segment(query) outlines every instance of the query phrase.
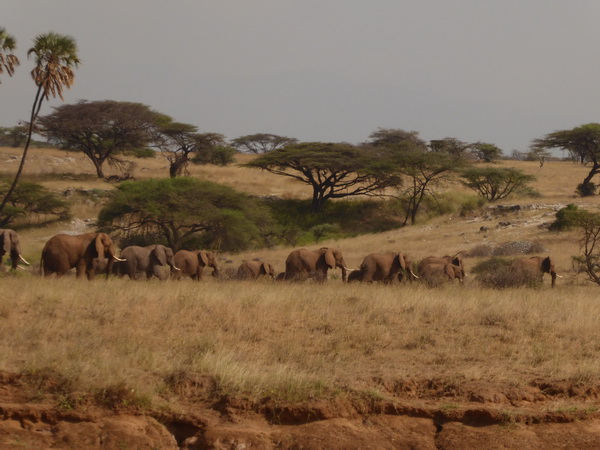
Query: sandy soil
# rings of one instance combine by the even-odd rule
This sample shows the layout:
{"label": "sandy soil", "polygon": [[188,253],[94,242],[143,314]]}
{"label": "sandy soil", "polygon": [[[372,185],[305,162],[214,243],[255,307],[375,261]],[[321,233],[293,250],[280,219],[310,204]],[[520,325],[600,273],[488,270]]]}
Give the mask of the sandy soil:
{"label": "sandy soil", "polygon": [[238,398],[215,397],[210,393],[215,383],[207,378],[186,381],[176,412],[130,408],[106,409],[91,401],[84,401],[70,409],[58,404],[54,395],[27,401],[23,377],[3,372],[0,376],[0,447],[4,449],[40,448],[175,449],[242,449],[255,448],[314,449],[396,449],[400,448],[423,449],[551,449],[556,448],[597,449],[600,442],[600,387],[566,383],[550,385],[541,381],[525,387],[504,386],[479,383],[449,386],[430,380],[378,380],[390,395],[387,399],[343,397],[295,405],[282,405],[267,399],[257,403]]}

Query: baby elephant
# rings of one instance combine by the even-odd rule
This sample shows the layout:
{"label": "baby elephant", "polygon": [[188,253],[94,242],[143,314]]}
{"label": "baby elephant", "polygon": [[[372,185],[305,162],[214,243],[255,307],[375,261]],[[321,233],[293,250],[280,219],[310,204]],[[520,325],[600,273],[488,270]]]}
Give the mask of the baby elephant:
{"label": "baby elephant", "polygon": [[273,279],[275,275],[275,271],[273,266],[270,263],[261,261],[248,261],[244,260],[238,269],[237,274],[238,279],[257,279],[263,275],[268,275]]}
{"label": "baby elephant", "polygon": [[430,285],[436,286],[444,281],[453,281],[454,279],[458,279],[461,285],[464,281],[464,273],[460,266],[450,263],[432,263],[421,267],[421,271],[420,273],[423,279]]}
{"label": "baby elephant", "polygon": [[166,279],[170,275],[163,268],[168,265],[173,270],[179,270],[175,265],[174,258],[174,254],[171,248],[160,245],[151,245],[146,247],[134,246],[126,247],[121,253],[122,257],[127,260],[118,263],[118,272],[120,276],[128,275],[130,279],[138,279],[139,273],[145,273],[148,280],[154,276],[162,280]]}

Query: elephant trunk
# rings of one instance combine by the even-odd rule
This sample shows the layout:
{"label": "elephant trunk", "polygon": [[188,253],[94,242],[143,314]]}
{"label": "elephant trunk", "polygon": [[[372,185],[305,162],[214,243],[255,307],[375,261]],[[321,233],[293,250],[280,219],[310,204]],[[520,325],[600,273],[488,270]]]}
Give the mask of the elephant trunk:
{"label": "elephant trunk", "polygon": [[550,273],[551,277],[551,287],[553,288],[555,287],[555,283],[557,276],[556,272],[553,269]]}

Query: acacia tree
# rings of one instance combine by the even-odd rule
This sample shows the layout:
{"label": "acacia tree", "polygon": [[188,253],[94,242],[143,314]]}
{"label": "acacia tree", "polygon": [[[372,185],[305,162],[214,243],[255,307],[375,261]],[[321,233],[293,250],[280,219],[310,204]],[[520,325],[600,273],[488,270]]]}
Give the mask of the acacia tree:
{"label": "acacia tree", "polygon": [[571,219],[582,231],[580,246],[582,255],[572,258],[579,269],[587,274],[590,281],[600,285],[600,214],[596,213],[592,213],[584,210],[571,211]]}
{"label": "acacia tree", "polygon": [[377,147],[384,146],[384,147],[397,146],[401,146],[400,148],[427,151],[427,143],[419,137],[419,132],[415,131],[407,131],[397,128],[379,128],[369,135],[369,139],[365,144]]}
{"label": "acacia tree", "polygon": [[0,75],[5,72],[11,77],[14,73],[14,69],[20,64],[18,57],[13,53],[16,49],[16,40],[14,36],[8,33],[4,27],[0,27]]}
{"label": "acacia tree", "polygon": [[40,133],[50,141],[62,147],[83,152],[92,162],[96,170],[98,178],[104,178],[103,166],[105,162],[114,165],[119,165],[124,162],[118,156],[128,150],[143,148],[151,144],[156,138],[156,130],[159,123],[169,120],[168,116],[159,113],[140,103],[126,102],[120,102],[109,100],[88,102],[84,100],[73,104],[67,104],[54,108],[54,112],[46,116],[40,118]]}
{"label": "acacia tree", "polygon": [[417,149],[409,149],[398,151],[393,159],[393,169],[405,179],[402,185],[401,196],[405,203],[405,216],[402,225],[414,224],[422,202],[428,195],[435,197],[434,187],[438,185],[463,168],[467,162],[462,156],[441,152],[423,152]]}
{"label": "acacia tree", "polygon": [[525,189],[528,183],[535,180],[535,176],[524,174],[521,170],[513,168],[471,168],[462,172],[463,184],[476,192],[478,196],[486,199],[491,202],[497,201],[506,198],[513,193]]}
{"label": "acacia tree", "polygon": [[19,166],[13,182],[0,205],[1,214],[17,185],[24,167],[34,128],[35,123],[44,99],[48,100],[50,96],[54,97],[59,96],[62,101],[65,86],[68,90],[74,83],[75,76],[73,69],[77,67],[80,62],[76,42],[74,38],[70,36],[50,32],[45,34],[38,35],[34,40],[34,45],[28,51],[28,57],[33,55],[35,62],[35,66],[31,73],[33,80],[38,88],[36,93],[29,121],[27,138]]}
{"label": "acacia tree", "polygon": [[197,133],[197,127],[193,125],[165,120],[158,127],[157,131],[158,135],[155,145],[163,152],[167,155],[166,157],[170,164],[169,169],[169,174],[171,178],[186,173],[189,162],[213,163],[224,165],[232,162],[233,156],[230,152],[229,157],[221,160],[215,158],[213,153],[215,148],[224,146],[225,142],[225,138],[222,134],[216,133]]}
{"label": "acacia tree", "polygon": [[268,227],[271,221],[268,211],[253,199],[228,187],[187,177],[155,179],[135,182],[124,182],[117,187],[112,197],[99,214],[99,225],[110,231],[126,234],[160,234],[172,249],[177,250],[191,237],[199,234],[207,245],[215,249],[234,251],[262,244],[263,227]]}
{"label": "acacia tree", "polygon": [[231,140],[231,145],[241,152],[248,152],[258,154],[267,153],[292,144],[296,144],[298,140],[294,138],[265,133],[258,133],[256,134],[241,136],[235,139]]}
{"label": "acacia tree", "polygon": [[582,196],[590,196],[595,194],[596,188],[592,180],[600,171],[600,124],[596,123],[589,123],[567,130],[556,131],[548,134],[542,138],[536,139],[532,142],[532,148],[549,150],[556,149],[567,151],[572,155],[578,155],[580,162],[591,162],[591,167],[589,173],[584,179],[582,183],[578,185],[577,192]]}
{"label": "acacia tree", "polygon": [[471,151],[477,161],[482,161],[490,163],[495,161],[502,156],[502,150],[494,144],[490,143],[481,142],[477,142],[470,145]]}
{"label": "acacia tree", "polygon": [[311,205],[311,211],[316,214],[321,210],[325,202],[330,199],[373,194],[399,182],[399,177],[389,172],[390,166],[385,163],[385,153],[369,147],[359,147],[348,144],[312,142],[290,145],[263,155],[243,165],[258,168],[276,174],[290,177],[311,186],[313,191]]}
{"label": "acacia tree", "polygon": [[[29,182],[20,182],[13,193],[5,208],[4,213],[0,221],[0,228],[4,227],[12,223],[19,218],[26,218],[29,220],[40,216],[51,217],[52,219],[65,220],[70,217],[70,210],[69,203],[58,195],[50,191],[40,184]],[[0,195],[4,194],[10,186],[10,181],[7,179],[0,178]]]}

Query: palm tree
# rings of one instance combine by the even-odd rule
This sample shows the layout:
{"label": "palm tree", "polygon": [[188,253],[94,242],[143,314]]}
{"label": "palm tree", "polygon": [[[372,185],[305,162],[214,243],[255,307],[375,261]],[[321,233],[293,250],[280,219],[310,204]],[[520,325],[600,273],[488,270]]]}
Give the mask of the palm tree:
{"label": "palm tree", "polygon": [[19,60],[15,54],[13,53],[16,48],[16,40],[13,35],[8,34],[4,27],[0,27],[0,74],[2,74],[6,71],[10,77],[14,72],[14,68],[19,65]]}
{"label": "palm tree", "polygon": [[44,99],[49,99],[50,95],[54,97],[58,96],[63,100],[63,87],[69,88],[73,85],[75,76],[72,68],[77,67],[80,61],[77,55],[78,50],[75,39],[70,36],[50,32],[45,34],[38,35],[34,40],[34,45],[28,50],[28,58],[33,54],[35,61],[35,66],[31,73],[33,80],[38,88],[33,105],[29,123],[28,134],[20,164],[12,184],[0,205],[0,213],[1,213],[14,190],[18,182],[23,169],[33,132],[34,126]]}

